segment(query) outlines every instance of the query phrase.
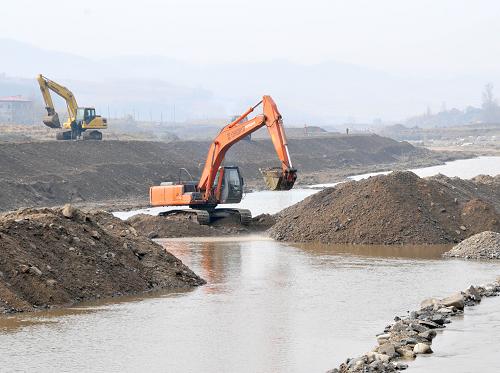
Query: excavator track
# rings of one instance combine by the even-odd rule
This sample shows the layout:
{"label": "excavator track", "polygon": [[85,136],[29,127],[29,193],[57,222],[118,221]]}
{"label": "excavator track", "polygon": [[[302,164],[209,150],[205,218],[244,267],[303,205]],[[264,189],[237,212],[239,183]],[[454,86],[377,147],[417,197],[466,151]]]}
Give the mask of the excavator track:
{"label": "excavator track", "polygon": [[88,130],[84,132],[83,132],[82,136],[83,140],[95,140],[97,141],[102,140],[102,132],[95,130]]}
{"label": "excavator track", "polygon": [[196,215],[198,223],[201,225],[209,225],[211,221],[211,217],[208,211],[204,210],[193,210],[193,211]]}
{"label": "excavator track", "polygon": [[195,209],[175,209],[177,210],[172,210],[161,212],[160,211],[159,216],[180,215],[185,215],[193,217],[196,217],[198,224],[203,225],[209,225],[211,221],[211,217],[209,212],[207,210]]}
{"label": "excavator track", "polygon": [[211,221],[232,216],[237,216],[239,221],[242,225],[246,225],[250,224],[252,217],[250,210],[245,209],[229,208],[218,208],[209,211]]}
{"label": "excavator track", "polygon": [[244,209],[237,209],[238,212],[240,216],[240,221],[242,225],[249,225],[252,219],[252,215],[250,210]]}
{"label": "excavator track", "polygon": [[159,216],[179,215],[180,214],[196,217],[197,222],[201,225],[208,225],[212,222],[218,219],[224,218],[229,216],[233,216],[237,215],[241,224],[244,225],[249,225],[252,219],[251,211],[246,209],[241,209],[222,208],[218,209],[205,210],[201,209],[181,209],[171,210],[159,213]]}

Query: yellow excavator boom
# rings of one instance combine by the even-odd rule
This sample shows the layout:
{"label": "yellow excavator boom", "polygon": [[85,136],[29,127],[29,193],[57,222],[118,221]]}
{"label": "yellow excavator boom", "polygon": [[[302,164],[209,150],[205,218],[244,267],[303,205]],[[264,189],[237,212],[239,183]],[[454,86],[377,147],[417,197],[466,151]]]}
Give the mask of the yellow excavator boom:
{"label": "yellow excavator boom", "polygon": [[65,100],[68,112],[68,122],[70,123],[74,121],[76,117],[78,106],[76,99],[71,91],[67,88],[39,74],[37,78],[47,111],[48,115],[43,120],[44,124],[52,128],[60,128],[61,125],[53,103],[50,91],[54,92]]}

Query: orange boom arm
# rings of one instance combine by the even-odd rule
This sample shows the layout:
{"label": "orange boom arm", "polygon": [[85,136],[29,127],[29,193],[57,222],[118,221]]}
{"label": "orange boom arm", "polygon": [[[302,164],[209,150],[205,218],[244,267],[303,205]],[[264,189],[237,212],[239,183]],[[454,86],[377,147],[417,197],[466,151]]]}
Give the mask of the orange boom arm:
{"label": "orange boom arm", "polygon": [[[207,157],[201,177],[198,184],[198,189],[204,193],[204,200],[209,201],[213,196],[213,185],[217,172],[223,161],[226,153],[232,145],[265,125],[267,126],[270,135],[275,149],[280,160],[284,178],[288,178],[292,186],[295,181],[296,173],[292,166],[288,150],[287,141],[283,127],[282,118],[273,99],[269,96],[263,96],[262,100],[254,106],[249,108],[246,112],[222,129],[211,145]],[[257,115],[253,119],[243,122],[241,122],[261,104],[263,105],[263,114]]]}

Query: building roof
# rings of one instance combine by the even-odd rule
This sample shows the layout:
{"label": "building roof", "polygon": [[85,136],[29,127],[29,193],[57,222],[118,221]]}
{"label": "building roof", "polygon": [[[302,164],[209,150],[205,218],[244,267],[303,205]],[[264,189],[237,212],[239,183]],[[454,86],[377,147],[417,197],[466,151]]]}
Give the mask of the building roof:
{"label": "building roof", "polygon": [[31,100],[25,98],[20,95],[16,95],[18,96],[12,96],[0,97],[0,102],[31,102]]}

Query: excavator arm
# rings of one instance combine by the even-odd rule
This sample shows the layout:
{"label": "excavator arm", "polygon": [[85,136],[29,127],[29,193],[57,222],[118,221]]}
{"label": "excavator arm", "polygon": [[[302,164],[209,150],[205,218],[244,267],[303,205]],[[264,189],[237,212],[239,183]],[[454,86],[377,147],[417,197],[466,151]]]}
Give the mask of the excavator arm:
{"label": "excavator arm", "polygon": [[54,92],[65,100],[70,121],[75,120],[78,106],[75,98],[72,92],[67,88],[39,74],[37,78],[45,104],[48,115],[43,119],[43,123],[52,128],[60,128],[61,125],[53,103],[50,91]]}
{"label": "excavator arm", "polygon": [[[198,186],[199,190],[204,192],[204,200],[210,200],[214,192],[212,187],[218,171],[224,159],[226,153],[232,145],[265,125],[267,127],[277,154],[281,162],[281,167],[277,169],[260,170],[266,179],[266,183],[273,189],[278,190],[288,190],[292,188],[296,178],[296,171],[292,166],[289,153],[281,115],[278,110],[276,104],[270,96],[263,96],[262,100],[254,106],[249,108],[246,112],[222,129],[211,145],[209,150],[204,168]],[[244,121],[245,118],[257,108],[261,103],[263,106],[263,114],[257,115],[252,119]]]}

